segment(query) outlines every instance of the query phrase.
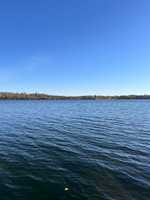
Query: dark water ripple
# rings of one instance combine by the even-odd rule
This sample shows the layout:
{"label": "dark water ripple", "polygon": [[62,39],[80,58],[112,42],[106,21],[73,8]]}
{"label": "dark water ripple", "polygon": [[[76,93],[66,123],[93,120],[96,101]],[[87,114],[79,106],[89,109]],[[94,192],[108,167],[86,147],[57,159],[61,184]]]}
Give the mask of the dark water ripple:
{"label": "dark water ripple", "polygon": [[[61,100],[41,101],[2,101],[1,99],[0,104],[0,199],[5,200],[71,200],[75,199],[90,200],[150,200],[150,100],[106,100],[94,101],[90,100],[84,101],[77,100],[65,101]],[[69,191],[64,191],[65,186],[69,188]]]}

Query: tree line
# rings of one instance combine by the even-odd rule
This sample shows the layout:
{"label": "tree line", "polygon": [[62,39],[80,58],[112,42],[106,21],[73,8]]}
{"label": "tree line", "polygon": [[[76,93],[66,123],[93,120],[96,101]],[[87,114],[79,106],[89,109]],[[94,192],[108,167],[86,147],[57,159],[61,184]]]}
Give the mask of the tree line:
{"label": "tree line", "polygon": [[63,96],[51,95],[40,93],[33,93],[29,94],[25,93],[20,93],[4,92],[0,92],[0,99],[3,100],[43,100],[63,100],[68,99],[85,100],[92,100],[109,99],[150,99],[150,95],[131,95],[109,96],[95,95],[77,96]]}

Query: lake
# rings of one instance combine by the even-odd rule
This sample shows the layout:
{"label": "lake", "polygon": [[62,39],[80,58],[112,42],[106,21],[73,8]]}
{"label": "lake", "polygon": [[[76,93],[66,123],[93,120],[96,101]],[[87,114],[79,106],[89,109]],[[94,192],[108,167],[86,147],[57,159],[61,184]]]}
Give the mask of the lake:
{"label": "lake", "polygon": [[[0,199],[3,200],[150,200],[150,100],[0,100]],[[64,188],[68,188],[67,192]]]}

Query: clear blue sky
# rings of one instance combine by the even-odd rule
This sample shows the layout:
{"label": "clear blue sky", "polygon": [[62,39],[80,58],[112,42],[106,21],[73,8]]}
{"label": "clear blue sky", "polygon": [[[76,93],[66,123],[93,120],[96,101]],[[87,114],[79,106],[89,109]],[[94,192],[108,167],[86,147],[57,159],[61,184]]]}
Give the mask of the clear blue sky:
{"label": "clear blue sky", "polygon": [[0,91],[17,92],[38,92],[61,95],[84,95],[94,94],[98,95],[133,94],[150,94],[150,0],[0,0]]}

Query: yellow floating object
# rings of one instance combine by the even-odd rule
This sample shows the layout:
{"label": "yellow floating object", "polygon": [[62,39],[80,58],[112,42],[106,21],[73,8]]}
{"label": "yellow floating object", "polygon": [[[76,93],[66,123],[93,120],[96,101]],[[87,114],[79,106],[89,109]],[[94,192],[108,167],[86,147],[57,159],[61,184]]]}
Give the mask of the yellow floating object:
{"label": "yellow floating object", "polygon": [[69,188],[65,188],[65,191],[69,190],[67,189]]}

